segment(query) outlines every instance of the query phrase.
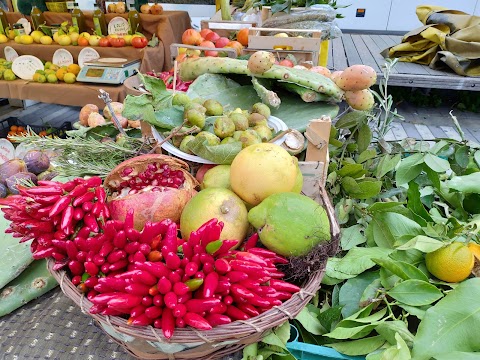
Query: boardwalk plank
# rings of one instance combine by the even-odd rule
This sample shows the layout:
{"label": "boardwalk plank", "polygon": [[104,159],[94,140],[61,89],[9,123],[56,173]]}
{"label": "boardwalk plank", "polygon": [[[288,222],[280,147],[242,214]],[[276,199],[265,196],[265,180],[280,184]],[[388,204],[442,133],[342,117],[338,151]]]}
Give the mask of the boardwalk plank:
{"label": "boardwalk plank", "polygon": [[421,124],[413,124],[420,135],[420,138],[424,140],[431,140],[436,138],[427,125]]}
{"label": "boardwalk plank", "polygon": [[398,140],[402,140],[408,137],[407,133],[406,132],[402,126],[402,124],[397,122],[393,122],[392,125],[392,131],[397,141]]}
{"label": "boardwalk plank", "polygon": [[422,139],[422,137],[420,133],[418,131],[414,124],[409,123],[405,122],[402,122],[402,125],[408,137],[416,139]]}
{"label": "boardwalk plank", "polygon": [[434,136],[434,138],[448,138],[448,137],[445,133],[440,127],[436,126],[428,126],[429,129]]}
{"label": "boardwalk plank", "polygon": [[337,70],[342,70],[348,67],[347,60],[344,47],[343,44],[342,38],[336,38],[331,41],[332,47],[332,51],[333,65],[332,69]]}
{"label": "boardwalk plank", "polygon": [[[385,59],[381,54],[382,50],[372,38],[370,35],[361,35],[362,38],[365,44],[369,49],[378,66],[380,70],[379,72],[382,73],[382,67],[385,63]],[[391,73],[398,73],[397,69],[393,68]],[[384,76],[379,76],[379,78],[383,77]]]}
{"label": "boardwalk plank", "polygon": [[440,126],[440,127],[447,136],[447,137],[455,140],[460,141],[462,140],[460,135],[458,133],[453,127],[449,126]]}
{"label": "boardwalk plank", "polygon": [[394,133],[393,132],[391,128],[385,135],[384,139],[386,140],[384,141],[393,141],[398,140],[395,137]]}
{"label": "boardwalk plank", "polygon": [[362,36],[360,35],[352,35],[352,40],[355,45],[361,60],[361,64],[367,65],[373,68],[377,73],[381,72],[381,68],[377,63],[374,57],[369,49],[364,42]]}
{"label": "boardwalk plank", "polygon": [[345,50],[345,53],[347,57],[348,65],[349,66],[356,64],[361,64],[361,59],[359,54],[357,50],[351,35],[350,34],[346,34],[342,36],[342,38]]}

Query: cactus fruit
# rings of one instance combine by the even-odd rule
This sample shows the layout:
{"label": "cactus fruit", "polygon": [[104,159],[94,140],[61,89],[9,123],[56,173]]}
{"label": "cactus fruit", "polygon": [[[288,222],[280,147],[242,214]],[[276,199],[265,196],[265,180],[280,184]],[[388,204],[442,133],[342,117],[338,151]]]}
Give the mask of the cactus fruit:
{"label": "cactus fruit", "polygon": [[276,60],[274,55],[270,52],[266,51],[257,51],[251,55],[248,61],[248,68],[253,75],[262,74],[271,69],[274,64]]}
{"label": "cactus fruit", "polygon": [[366,89],[375,84],[377,79],[377,75],[374,69],[369,66],[365,65],[352,65],[344,70],[339,76],[335,78],[335,82],[342,90],[347,91],[356,91]]}
{"label": "cactus fruit", "polygon": [[373,95],[368,89],[366,89],[355,91],[345,91],[345,99],[349,106],[356,110],[369,110],[374,107],[375,101]]}

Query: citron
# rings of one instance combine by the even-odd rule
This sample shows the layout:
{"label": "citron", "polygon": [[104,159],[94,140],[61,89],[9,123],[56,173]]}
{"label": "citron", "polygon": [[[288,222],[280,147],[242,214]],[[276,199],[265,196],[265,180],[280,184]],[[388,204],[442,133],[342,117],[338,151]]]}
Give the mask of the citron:
{"label": "citron", "polygon": [[0,43],[5,43],[9,41],[7,40],[9,40],[7,36],[3,34],[0,34]]}
{"label": "citron", "polygon": [[43,35],[40,39],[40,43],[44,45],[49,45],[53,43],[53,39],[49,36],[47,35]]}
{"label": "citron", "polygon": [[3,78],[8,81],[11,81],[16,79],[16,75],[14,73],[11,69],[6,69],[3,74]]}
{"label": "citron", "polygon": [[52,62],[48,61],[46,63],[45,61],[44,68],[45,70],[49,69],[52,64]]}
{"label": "citron", "polygon": [[16,37],[16,35],[14,31],[13,30],[9,30],[8,33],[8,38],[12,40]]}
{"label": "citron", "polygon": [[468,245],[468,249],[472,252],[474,256],[477,260],[478,261],[480,261],[480,245],[476,243],[472,242],[471,241]]}
{"label": "citron", "polygon": [[67,70],[62,68],[61,68],[57,70],[55,74],[58,80],[63,81],[64,81],[64,77],[67,73]]}
{"label": "citron", "polygon": [[425,258],[427,270],[433,275],[439,279],[444,281],[453,283],[463,281],[471,274],[474,264],[474,256],[467,246],[459,242],[452,242],[452,243],[433,252],[426,254]]}
{"label": "citron", "polygon": [[22,36],[20,35],[16,35],[14,39],[15,43],[21,44],[22,42]]}
{"label": "citron", "polygon": [[72,84],[75,83],[76,79],[76,78],[75,74],[69,72],[65,74],[63,78],[63,81],[68,84]]}
{"label": "citron", "polygon": [[54,33],[53,36],[53,42],[54,40],[57,44],[58,43],[58,39],[59,39],[60,34],[58,31]]}
{"label": "citron", "polygon": [[43,74],[39,74],[39,76],[37,80],[40,83],[44,83],[48,80],[46,80],[46,76]]}
{"label": "citron", "polygon": [[42,32],[38,30],[34,30],[30,35],[31,35],[35,43],[40,43],[40,40],[42,36],[44,36],[43,32]]}
{"label": "citron", "polygon": [[72,44],[72,40],[69,35],[60,35],[58,38],[58,44],[63,46],[67,46]]}
{"label": "citron", "polygon": [[72,73],[77,76],[80,71],[80,66],[77,64],[72,64],[67,67],[67,71],[70,73]]}
{"label": "citron", "polygon": [[48,74],[46,78],[49,83],[57,83],[58,81],[58,79],[56,75],[52,73],[53,74]]}

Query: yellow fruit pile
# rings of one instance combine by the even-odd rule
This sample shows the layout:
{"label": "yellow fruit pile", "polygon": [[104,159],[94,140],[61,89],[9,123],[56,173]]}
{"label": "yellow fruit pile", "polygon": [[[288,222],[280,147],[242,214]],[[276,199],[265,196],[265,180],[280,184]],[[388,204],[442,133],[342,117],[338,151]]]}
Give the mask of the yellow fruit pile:
{"label": "yellow fruit pile", "polygon": [[11,81],[16,79],[16,76],[11,69],[12,62],[8,61],[7,62],[5,58],[0,58],[0,80],[4,80]]}
{"label": "yellow fruit pile", "polygon": [[33,77],[33,81],[41,83],[57,83],[60,81],[70,84],[75,83],[76,77],[80,71],[80,68],[78,64],[72,64],[68,66],[59,66],[50,62],[46,62],[43,70],[37,70]]}

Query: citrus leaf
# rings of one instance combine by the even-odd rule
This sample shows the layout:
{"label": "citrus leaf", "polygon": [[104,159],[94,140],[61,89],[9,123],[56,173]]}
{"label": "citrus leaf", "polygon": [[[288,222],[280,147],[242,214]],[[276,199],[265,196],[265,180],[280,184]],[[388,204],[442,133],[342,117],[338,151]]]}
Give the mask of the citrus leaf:
{"label": "citrus leaf", "polygon": [[370,213],[381,212],[397,212],[394,210],[405,209],[402,202],[377,202],[370,205],[367,208]]}
{"label": "citrus leaf", "polygon": [[415,182],[411,180],[407,193],[407,207],[416,215],[421,218],[417,219],[420,220],[424,223],[420,225],[426,226],[426,222],[433,222],[432,218],[426,210],[422,202],[421,201],[421,197],[419,189],[419,185]]}
{"label": "citrus leaf", "polygon": [[418,235],[422,234],[422,229],[420,225],[414,221],[401,214],[390,212],[383,212],[381,213],[376,213],[373,217],[367,228],[365,233],[368,243],[373,243],[382,248],[388,248],[392,249],[404,242],[405,242]]}
{"label": "citrus leaf", "polygon": [[380,336],[375,336],[362,339],[350,341],[346,341],[337,343],[328,344],[325,346],[331,347],[343,354],[351,356],[361,355],[365,355],[371,353],[379,348],[385,343],[385,339]]}
{"label": "citrus leaf", "polygon": [[342,316],[341,311],[342,307],[338,305],[327,309],[321,312],[318,316],[318,318],[322,325],[327,331],[331,331],[334,327],[340,320]]}
{"label": "citrus leaf", "polygon": [[358,152],[361,153],[367,149],[370,144],[372,140],[372,133],[371,129],[367,123],[364,123],[358,130],[357,144],[358,146]]}
{"label": "citrus leaf", "polygon": [[403,338],[407,344],[411,344],[413,342],[414,336],[409,330],[407,325],[404,321],[396,320],[391,321],[386,321],[378,325],[374,330],[392,345],[396,344],[395,334],[399,334]]}
{"label": "citrus leaf", "polygon": [[469,148],[466,146],[461,146],[455,151],[455,155],[454,155],[456,163],[462,168],[464,169],[468,166],[469,160]]}
{"label": "citrus leaf", "polygon": [[480,172],[476,172],[471,174],[462,176],[457,176],[453,177],[449,182],[448,180],[447,186],[451,189],[453,189],[463,193],[475,193],[480,194]]}
{"label": "citrus leaf", "polygon": [[359,154],[358,159],[357,158],[358,163],[362,163],[375,157],[376,157],[377,153],[376,150],[372,149],[368,149]]}
{"label": "citrus leaf", "polygon": [[196,138],[187,144],[188,148],[195,154],[203,158],[211,161],[217,164],[231,164],[236,155],[241,151],[242,147],[241,142],[234,142],[226,144],[222,144],[214,146],[207,145],[208,141],[203,138]]}
{"label": "citrus leaf", "polygon": [[382,359],[395,360],[408,360],[412,358],[411,355],[410,350],[405,342],[399,334],[395,334],[396,345],[395,343],[395,345],[388,348],[384,351],[382,355]]}
{"label": "citrus leaf", "polygon": [[427,153],[424,157],[424,161],[427,166],[434,171],[440,173],[444,172],[450,169],[450,165],[448,161],[437,156]]}
{"label": "citrus leaf", "polygon": [[389,172],[395,169],[395,168],[401,159],[401,155],[397,154],[393,156],[386,154],[380,160],[375,171],[375,177],[379,178],[379,179],[386,175]]}
{"label": "citrus leaf", "polygon": [[341,312],[344,318],[346,318],[355,313],[361,308],[360,304],[360,300],[362,295],[367,287],[376,279],[378,279],[378,272],[365,272],[355,277],[348,280],[341,287],[339,293],[339,304],[342,308]]}
{"label": "citrus leaf", "polygon": [[390,260],[386,258],[381,259],[377,257],[376,259],[372,259],[376,264],[388,270],[399,277],[404,280],[415,279],[424,281],[428,281],[428,277],[420,270],[414,266],[410,264],[405,262],[397,261]]}
{"label": "citrus leaf", "polygon": [[479,353],[465,352],[458,351],[454,351],[449,353],[443,354],[438,354],[433,357],[436,360],[449,360],[453,359],[470,360],[478,360],[479,358]]}
{"label": "citrus leaf", "polygon": [[474,154],[474,159],[477,164],[477,166],[479,166],[480,168],[480,150],[477,150]]}
{"label": "citrus leaf", "polygon": [[338,129],[350,129],[356,126],[361,124],[367,119],[367,115],[365,112],[359,111],[353,111],[344,115],[335,123],[335,127]]}
{"label": "citrus leaf", "polygon": [[367,171],[364,168],[361,164],[347,164],[337,171],[337,174],[342,177],[349,176],[353,178],[359,178],[366,174]]}
{"label": "citrus leaf", "polygon": [[401,185],[406,184],[417,177],[421,173],[422,169],[423,159],[423,154],[418,153],[408,157],[404,159],[398,164],[395,176],[396,181],[397,185]]}
{"label": "citrus leaf", "polygon": [[443,297],[443,293],[435,286],[425,281],[415,279],[403,281],[387,292],[389,296],[408,305],[417,306],[428,305]]}
{"label": "citrus leaf", "polygon": [[340,241],[342,250],[349,250],[354,247],[358,245],[363,244],[367,239],[362,235],[361,230],[364,228],[358,224],[345,228],[341,228],[341,236]]}
{"label": "citrus leaf", "polygon": [[324,335],[324,336],[336,339],[356,339],[367,336],[381,322],[377,321],[370,324],[361,324],[353,320],[342,320],[333,331]]}
{"label": "citrus leaf", "polygon": [[324,335],[327,331],[322,325],[318,319],[314,314],[309,311],[306,306],[295,318],[307,331],[314,335]]}
{"label": "citrus leaf", "polygon": [[407,305],[397,301],[397,305],[405,310],[411,315],[416,316],[418,319],[422,320],[425,315],[426,311],[431,307],[430,305],[422,306],[423,307],[413,306]]}
{"label": "citrus leaf", "polygon": [[478,340],[478,331],[472,331],[479,328],[480,319],[480,278],[468,279],[461,283],[434,306],[427,310],[423,319],[420,324],[414,341],[412,353],[415,359],[422,360],[426,360],[436,356],[449,353],[454,351],[471,352],[476,352],[480,351],[480,343]]}
{"label": "citrus leaf", "polygon": [[440,241],[427,236],[422,235],[418,235],[413,238],[406,243],[396,248],[399,250],[403,250],[416,249],[426,253],[432,252],[444,246],[446,244],[442,241]]}

